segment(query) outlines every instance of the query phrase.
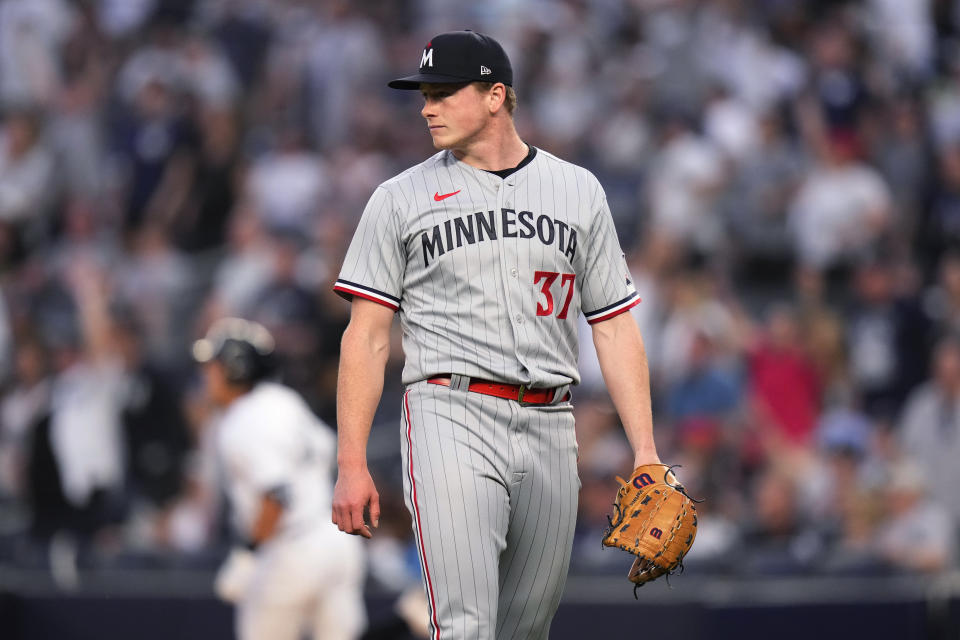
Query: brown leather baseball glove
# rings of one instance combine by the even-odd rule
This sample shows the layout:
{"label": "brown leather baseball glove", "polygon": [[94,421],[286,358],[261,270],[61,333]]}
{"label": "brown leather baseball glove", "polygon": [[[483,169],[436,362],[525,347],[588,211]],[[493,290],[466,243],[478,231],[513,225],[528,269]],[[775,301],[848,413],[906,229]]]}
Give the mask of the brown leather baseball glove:
{"label": "brown leather baseball glove", "polygon": [[634,595],[639,586],[682,568],[682,560],[691,547],[696,534],[697,518],[694,502],[672,472],[672,468],[662,464],[647,464],[634,470],[629,481],[616,477],[621,485],[614,504],[615,512],[602,541],[604,546],[619,548],[637,556],[628,574],[629,580],[635,584]]}

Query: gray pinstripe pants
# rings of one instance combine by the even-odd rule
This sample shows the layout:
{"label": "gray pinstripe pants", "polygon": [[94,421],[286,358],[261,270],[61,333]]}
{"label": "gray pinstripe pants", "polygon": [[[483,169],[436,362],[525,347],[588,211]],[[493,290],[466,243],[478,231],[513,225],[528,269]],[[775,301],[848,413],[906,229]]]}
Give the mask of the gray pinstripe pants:
{"label": "gray pinstripe pants", "polygon": [[402,448],[406,505],[411,513],[430,612],[431,640],[545,640],[565,584],[575,523],[580,483],[576,466],[577,448],[571,404],[565,401],[545,406],[521,406],[518,402],[421,382],[409,386],[404,396]]}

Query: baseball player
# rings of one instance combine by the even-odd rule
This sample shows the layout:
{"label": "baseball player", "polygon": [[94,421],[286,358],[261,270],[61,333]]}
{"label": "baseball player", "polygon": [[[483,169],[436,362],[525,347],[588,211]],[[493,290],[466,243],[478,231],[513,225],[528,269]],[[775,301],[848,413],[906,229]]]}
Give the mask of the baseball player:
{"label": "baseball player", "polygon": [[207,336],[194,344],[193,355],[203,366],[206,389],[212,401],[224,410],[215,441],[236,526],[246,546],[233,551],[217,576],[216,593],[237,605],[236,628],[240,640],[299,640],[308,629],[312,638],[346,640],[357,638],[365,625],[363,594],[364,565],[360,541],[342,536],[327,518],[332,493],[331,478],[335,445],[332,431],[315,417],[300,396],[287,387],[267,380],[274,340],[263,325],[232,317],[213,324]]}
{"label": "baseball player", "polygon": [[468,30],[437,35],[423,48],[418,74],[389,82],[391,88],[420,91],[424,98],[422,114],[438,153],[379,186],[369,200],[344,261],[335,290],[352,301],[351,320],[343,336],[338,387],[338,475],[333,504],[333,520],[345,532],[370,537],[379,517],[378,494],[366,464],[366,442],[381,392],[393,312],[400,312],[405,358],[401,427],[405,499],[414,525],[433,640],[546,639],[565,584],[578,500],[577,447],[569,388],[577,383],[577,318],[582,312],[591,326],[603,374],[634,451],[636,464],[659,463],[653,439],[648,373],[641,336],[629,309],[640,302],[625,265],[603,189],[591,173],[521,141],[511,117],[516,104],[509,58],[495,39]]}

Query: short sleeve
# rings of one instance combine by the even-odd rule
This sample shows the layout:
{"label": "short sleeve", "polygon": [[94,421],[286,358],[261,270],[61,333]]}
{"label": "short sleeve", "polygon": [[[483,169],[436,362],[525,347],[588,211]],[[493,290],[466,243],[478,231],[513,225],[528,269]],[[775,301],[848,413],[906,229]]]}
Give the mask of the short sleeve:
{"label": "short sleeve", "polygon": [[394,199],[388,190],[381,186],[372,195],[363,213],[348,250],[339,276],[333,289],[348,301],[357,296],[379,303],[395,311],[399,309],[406,262],[406,254],[401,235],[399,213],[394,205]]}
{"label": "short sleeve", "polygon": [[589,235],[586,269],[582,280],[581,305],[585,319],[591,324],[611,318],[628,310],[640,302],[640,298],[632,282],[623,252],[618,239],[612,217],[606,198],[601,192],[601,202],[599,210],[593,220]]}

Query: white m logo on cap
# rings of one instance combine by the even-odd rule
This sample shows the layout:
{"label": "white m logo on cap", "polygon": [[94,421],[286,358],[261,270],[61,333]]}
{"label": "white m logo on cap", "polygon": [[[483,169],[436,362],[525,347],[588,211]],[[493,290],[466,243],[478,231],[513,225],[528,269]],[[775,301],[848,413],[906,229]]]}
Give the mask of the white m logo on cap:
{"label": "white m logo on cap", "polygon": [[423,50],[422,58],[420,64],[421,68],[426,66],[433,67],[433,48]]}

